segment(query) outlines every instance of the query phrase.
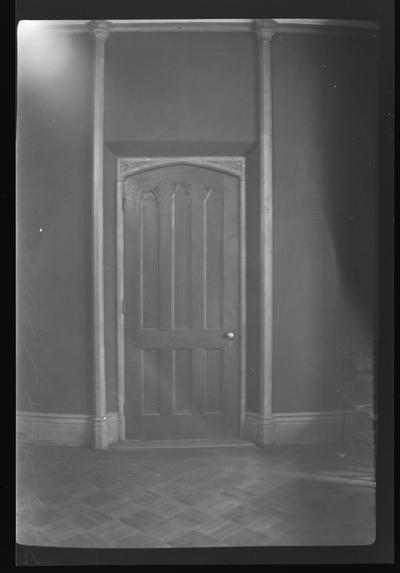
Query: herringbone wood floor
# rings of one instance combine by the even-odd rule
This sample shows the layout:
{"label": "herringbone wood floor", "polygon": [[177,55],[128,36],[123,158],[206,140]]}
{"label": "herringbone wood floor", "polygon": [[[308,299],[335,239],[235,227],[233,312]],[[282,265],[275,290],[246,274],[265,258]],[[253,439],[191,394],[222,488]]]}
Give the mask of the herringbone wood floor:
{"label": "herringbone wood floor", "polygon": [[175,450],[129,451],[111,450],[100,452],[87,449],[19,444],[17,450],[17,540],[20,544],[69,547],[176,547],[334,545],[369,544],[374,540],[374,513],[375,493],[371,471],[346,457],[338,457],[334,447],[305,447],[264,450],[254,447]]}

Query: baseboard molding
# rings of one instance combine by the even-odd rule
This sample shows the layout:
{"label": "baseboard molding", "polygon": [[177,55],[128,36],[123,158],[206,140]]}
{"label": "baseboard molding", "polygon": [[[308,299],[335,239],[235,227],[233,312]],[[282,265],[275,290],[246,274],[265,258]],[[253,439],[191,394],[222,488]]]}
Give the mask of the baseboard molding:
{"label": "baseboard molding", "polygon": [[326,411],[322,412],[279,413],[274,413],[275,443],[278,445],[302,444],[334,443],[339,441],[342,416],[341,411]]}
{"label": "baseboard molding", "polygon": [[331,443],[338,442],[340,435],[340,431],[342,419],[342,412],[338,410],[333,411],[313,412],[279,413],[272,413],[271,416],[265,419],[256,413],[248,412],[245,418],[245,427],[244,438],[260,445],[285,445]]}
{"label": "baseboard molding", "polygon": [[[243,439],[262,445],[284,445],[333,443],[339,440],[342,415],[341,411],[318,412],[274,413],[269,417],[264,419],[258,413],[246,412]],[[18,411],[16,418],[16,427],[17,439],[32,442],[85,447],[93,445],[93,416],[87,415],[63,414],[52,414]],[[107,416],[108,442],[112,444],[119,441],[119,417],[118,412],[109,412]]]}
{"label": "baseboard molding", "polygon": [[[88,415],[27,412],[18,411],[16,417],[16,437],[21,440],[38,443],[45,443],[55,445],[62,445],[86,447],[93,445],[94,436],[93,423],[93,416]],[[110,444],[118,441],[119,437],[119,417],[118,412],[109,412],[107,416],[108,440]]]}

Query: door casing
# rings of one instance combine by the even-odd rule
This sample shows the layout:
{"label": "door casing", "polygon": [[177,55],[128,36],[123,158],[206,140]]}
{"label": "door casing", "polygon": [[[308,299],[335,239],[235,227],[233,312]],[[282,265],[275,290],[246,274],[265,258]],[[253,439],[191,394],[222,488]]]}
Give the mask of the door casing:
{"label": "door casing", "polygon": [[175,165],[182,165],[199,166],[220,171],[236,177],[240,180],[239,205],[239,233],[240,249],[239,253],[240,287],[239,299],[240,303],[239,321],[240,329],[240,357],[239,361],[240,399],[240,436],[243,437],[246,406],[246,238],[245,215],[245,157],[199,157],[183,157],[119,158],[117,166],[117,197],[116,248],[117,262],[116,266],[117,318],[117,352],[118,388],[119,440],[123,442],[126,438],[125,384],[125,335],[124,312],[124,211],[123,207],[125,178],[138,173],[160,167]]}

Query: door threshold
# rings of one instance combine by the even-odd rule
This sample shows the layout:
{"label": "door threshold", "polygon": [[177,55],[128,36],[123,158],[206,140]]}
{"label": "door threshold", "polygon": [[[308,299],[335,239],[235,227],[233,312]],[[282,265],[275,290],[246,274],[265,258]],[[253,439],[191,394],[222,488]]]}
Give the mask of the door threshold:
{"label": "door threshold", "polygon": [[121,450],[129,450],[133,449],[137,450],[158,449],[165,449],[204,448],[246,447],[257,447],[254,443],[239,439],[174,439],[172,440],[127,440],[115,443],[110,445],[110,448]]}

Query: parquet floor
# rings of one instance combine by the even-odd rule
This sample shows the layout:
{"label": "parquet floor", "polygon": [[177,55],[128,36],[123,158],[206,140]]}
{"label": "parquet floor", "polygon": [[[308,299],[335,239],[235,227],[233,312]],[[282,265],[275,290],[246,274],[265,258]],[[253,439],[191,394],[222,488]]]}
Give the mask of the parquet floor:
{"label": "parquet floor", "polygon": [[33,445],[21,443],[17,448],[17,542],[26,545],[69,547],[126,547],[130,548],[244,546],[335,545],[368,544],[374,542],[374,522],[375,491],[372,471],[346,457],[338,457],[335,447],[305,447],[264,450],[254,447],[238,447],[148,450],[125,450],[112,449],[101,452],[77,448]]}

